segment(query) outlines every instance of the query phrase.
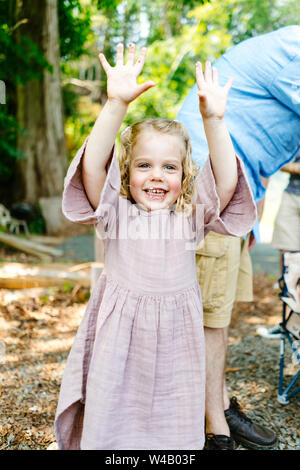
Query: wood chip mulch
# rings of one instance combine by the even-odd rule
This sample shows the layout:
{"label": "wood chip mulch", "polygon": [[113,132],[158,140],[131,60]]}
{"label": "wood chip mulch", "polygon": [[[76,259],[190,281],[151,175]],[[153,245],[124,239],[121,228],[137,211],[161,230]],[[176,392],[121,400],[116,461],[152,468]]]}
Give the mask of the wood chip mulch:
{"label": "wood chip mulch", "polygon": [[[0,433],[0,450],[53,450],[57,448],[53,426],[60,384],[66,360],[89,297],[89,289],[69,285],[64,288],[38,288],[22,290],[0,290],[0,406],[1,410]],[[265,340],[256,334],[256,326],[272,326],[278,323],[281,317],[281,304],[277,297],[274,287],[275,280],[262,275],[254,275],[255,302],[235,304],[230,333],[227,367],[227,379],[229,388],[232,394],[237,396],[249,416],[270,427],[278,434],[278,449],[300,449],[299,417],[300,413],[300,393],[293,398],[288,405],[281,405],[276,401],[279,369],[279,340]]]}

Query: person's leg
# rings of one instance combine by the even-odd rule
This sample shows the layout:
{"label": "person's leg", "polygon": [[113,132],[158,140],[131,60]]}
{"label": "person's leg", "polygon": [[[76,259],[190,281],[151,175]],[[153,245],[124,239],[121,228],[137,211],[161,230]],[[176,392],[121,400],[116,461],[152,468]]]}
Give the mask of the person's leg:
{"label": "person's leg", "polygon": [[[230,432],[224,413],[230,406],[230,400],[227,387],[225,370],[226,368],[226,358],[228,342],[228,333],[229,327],[221,328],[208,328],[204,328],[206,345],[207,345],[206,364],[207,369],[206,376],[206,428],[207,432],[213,432],[230,436]],[[212,369],[217,365],[216,370]],[[219,359],[223,357],[223,361]],[[220,432],[216,432],[219,428]],[[216,407],[216,402],[219,404]],[[216,401],[214,400],[218,397]]]}
{"label": "person's leg", "polygon": [[287,193],[285,190],[282,195],[282,200],[274,223],[273,238],[272,236],[271,246],[279,250],[286,251],[299,251],[300,245],[300,219],[299,215],[300,207],[300,196],[295,194]]}
{"label": "person's leg", "polygon": [[[252,422],[242,411],[236,397],[229,399],[225,379],[225,365],[227,345],[228,327],[234,300],[247,301],[252,300],[252,279],[251,262],[246,244],[241,238],[231,242],[232,237],[224,237],[224,250],[217,250],[215,245],[216,239],[211,237],[201,251],[197,252],[196,259],[198,281],[201,289],[203,298],[204,320],[206,344],[207,381],[206,386],[207,395],[206,402],[206,426],[207,438],[206,449],[223,450],[235,449],[233,439],[244,446],[254,449],[264,449],[273,447],[276,442],[276,435],[270,429]],[[224,422],[224,415],[227,422],[231,438]]]}
{"label": "person's leg", "polygon": [[[280,339],[281,337],[281,329],[280,322],[275,325],[271,327],[266,327],[262,326],[258,327],[256,331],[259,336],[266,339]],[[280,255],[280,269],[281,277],[283,274],[283,254],[285,253],[284,249],[279,251]]]}
{"label": "person's leg", "polygon": [[[238,402],[237,398],[233,396],[229,400],[225,381],[224,379],[223,399],[224,397],[224,412],[230,431],[231,435],[237,443],[242,444],[244,447],[254,449],[266,449],[274,447],[277,441],[275,433],[270,429],[264,426],[255,423],[243,412],[241,407]],[[241,245],[240,266],[237,285],[236,296],[236,301],[248,302],[253,300],[252,264],[248,249],[249,237],[245,240],[241,240]]]}
{"label": "person's leg", "polygon": [[[272,247],[279,250],[280,264],[280,271],[282,277],[283,275],[283,255],[288,251],[300,251],[300,196],[283,191],[282,197],[279,209],[276,216],[271,244]],[[271,339],[280,339],[281,335],[280,323],[271,327],[258,327],[257,330],[258,335],[264,338]]]}
{"label": "person's leg", "polygon": [[224,386],[226,389],[224,375],[227,344],[227,336],[224,330],[228,328],[211,328],[205,327],[206,361],[206,433],[213,433],[213,434],[230,436],[230,432],[224,413]]}
{"label": "person's leg", "polygon": [[206,432],[217,436],[230,436],[229,428],[224,415],[224,407],[227,403],[224,399],[224,395],[229,402],[227,391],[224,392],[225,382],[224,374],[227,345],[227,332],[236,290],[239,267],[240,245],[240,239],[210,233],[205,239],[201,249],[197,250],[196,260],[198,281],[200,286],[203,300],[205,341],[206,347]]}
{"label": "person's leg", "polygon": [[[226,367],[226,355],[225,358],[224,364],[223,383],[223,409],[226,410],[229,408],[230,404],[230,400],[226,383],[226,375],[225,371]],[[223,339],[225,346],[226,344],[226,349],[225,354],[227,353],[228,341],[228,335],[229,327],[223,329]]]}

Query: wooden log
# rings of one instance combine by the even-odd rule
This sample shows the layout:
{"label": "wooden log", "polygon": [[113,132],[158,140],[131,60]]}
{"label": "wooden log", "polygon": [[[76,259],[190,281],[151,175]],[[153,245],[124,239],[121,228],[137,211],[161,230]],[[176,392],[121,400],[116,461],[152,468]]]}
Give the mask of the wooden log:
{"label": "wooden log", "polygon": [[78,272],[71,271],[71,267],[55,265],[51,266],[43,266],[27,265],[20,263],[5,263],[0,266],[0,288],[11,289],[23,289],[35,287],[40,287],[61,286],[67,283],[86,287],[90,287],[91,283],[90,272],[84,272],[81,270]]}
{"label": "wooden log", "polygon": [[87,269],[90,268],[98,268],[102,270],[104,266],[104,264],[103,263],[93,262],[86,262],[88,263],[84,263],[73,266],[70,269],[71,272],[74,272]]}
{"label": "wooden log", "polygon": [[51,261],[52,257],[57,257],[63,255],[63,251],[34,242],[23,238],[18,236],[0,232],[0,242],[6,244],[15,248],[19,250],[36,256],[45,261]]}
{"label": "wooden log", "polygon": [[77,280],[65,278],[61,278],[37,277],[29,277],[27,276],[23,277],[21,276],[16,278],[4,278],[0,279],[0,288],[5,289],[24,289],[40,287],[47,287],[62,286],[67,283],[74,284],[78,284],[84,287],[90,288],[90,279],[83,279]]}
{"label": "wooden log", "polygon": [[32,242],[41,244],[49,246],[53,246],[58,245],[63,243],[65,239],[65,237],[61,237],[57,236],[58,237],[53,236],[41,235],[31,234],[28,236],[28,240],[32,241]]}

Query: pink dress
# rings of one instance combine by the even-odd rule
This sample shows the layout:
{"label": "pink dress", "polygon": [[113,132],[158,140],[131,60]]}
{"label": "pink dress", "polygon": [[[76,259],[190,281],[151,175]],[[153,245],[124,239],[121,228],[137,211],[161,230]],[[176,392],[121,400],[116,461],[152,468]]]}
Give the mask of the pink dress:
{"label": "pink dress", "polygon": [[201,208],[189,217],[170,209],[147,212],[119,195],[120,183],[119,165],[115,153],[111,159],[99,206],[94,212],[86,196],[81,179],[81,158],[85,148],[84,144],[70,165],[65,181],[63,208],[65,216],[73,222],[95,224],[99,235],[105,238],[105,268],[94,288],[68,358],[62,382],[55,421],[56,438],[60,449],[110,450],[137,449],[202,449],[204,444],[205,371],[205,358],[201,295],[196,276],[194,249],[209,229],[222,234],[242,236],[251,230],[256,218],[256,208],[241,162],[237,157],[239,178],[235,194],[226,209],[219,215],[219,202],[209,159],[197,179],[197,203]]}

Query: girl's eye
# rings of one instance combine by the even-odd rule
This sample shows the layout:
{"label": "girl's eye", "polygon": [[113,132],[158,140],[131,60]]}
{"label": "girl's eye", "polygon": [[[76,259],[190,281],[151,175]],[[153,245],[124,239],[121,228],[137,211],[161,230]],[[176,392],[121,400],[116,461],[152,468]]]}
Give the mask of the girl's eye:
{"label": "girl's eye", "polygon": [[139,165],[139,168],[147,168],[149,165],[147,163],[143,163]]}
{"label": "girl's eye", "polygon": [[166,169],[169,170],[175,170],[175,167],[171,165],[166,165]]}

